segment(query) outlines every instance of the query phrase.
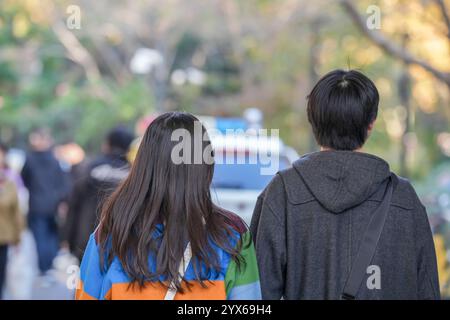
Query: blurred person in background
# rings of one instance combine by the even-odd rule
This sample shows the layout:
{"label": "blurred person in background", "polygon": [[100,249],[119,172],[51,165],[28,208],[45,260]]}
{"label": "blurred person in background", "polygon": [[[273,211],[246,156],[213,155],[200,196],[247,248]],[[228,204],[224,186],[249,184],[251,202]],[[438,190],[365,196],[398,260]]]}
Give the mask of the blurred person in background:
{"label": "blurred person in background", "polygon": [[28,191],[24,185],[22,178],[20,174],[20,170],[16,168],[18,170],[14,170],[14,162],[13,164],[14,159],[8,159],[10,150],[5,145],[0,143],[0,148],[3,153],[4,159],[2,163],[2,166],[5,174],[8,179],[15,183],[17,190],[19,198],[19,202],[22,213],[26,213],[28,209]]}
{"label": "blurred person in background", "polygon": [[[64,244],[64,235],[68,212],[69,202],[73,189],[75,181],[77,181],[81,178],[84,171],[84,168],[87,164],[85,152],[81,146],[73,142],[59,145],[54,147],[54,154],[64,169],[66,176],[68,188],[66,197],[59,207],[58,214],[58,223],[60,233],[63,243],[63,249],[68,249]],[[67,253],[67,251],[65,250],[62,252]]]}
{"label": "blurred person in background", "polygon": [[4,145],[0,144],[0,301],[2,298],[2,293],[4,288],[6,272],[8,247],[19,244],[21,232],[23,228],[23,219],[19,204],[17,189],[14,181],[9,178],[10,174],[6,164],[6,159],[7,149]]}
{"label": "blurred person in background", "polygon": [[111,130],[107,135],[102,147],[102,154],[83,166],[82,172],[78,172],[74,182],[72,192],[69,201],[69,211],[67,217],[63,235],[63,246],[69,248],[72,254],[81,260],[82,256],[90,235],[98,222],[98,209],[101,202],[127,175],[129,171],[129,163],[127,159],[127,154],[131,144],[134,139],[134,135],[127,129],[122,127],[118,127]]}
{"label": "blurred person in background", "polygon": [[29,192],[29,204],[28,225],[34,236],[37,248],[39,269],[43,275],[51,269],[53,260],[57,254],[59,247],[59,240],[57,222],[56,222],[58,207],[66,195],[68,189],[67,180],[59,162],[54,155],[53,150],[53,140],[48,129],[44,128],[40,128],[30,133],[29,138],[30,149],[26,156],[25,164],[22,169],[21,175],[24,183]]}

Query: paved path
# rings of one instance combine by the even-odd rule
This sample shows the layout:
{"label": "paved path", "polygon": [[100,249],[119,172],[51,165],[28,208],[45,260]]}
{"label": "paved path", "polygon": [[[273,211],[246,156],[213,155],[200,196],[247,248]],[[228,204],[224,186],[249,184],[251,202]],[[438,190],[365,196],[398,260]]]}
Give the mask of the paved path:
{"label": "paved path", "polygon": [[44,285],[40,279],[36,279],[33,286],[32,296],[31,299],[34,300],[69,300],[73,299],[74,293],[72,290],[67,289],[66,285],[59,280],[56,280],[52,283],[45,283]]}

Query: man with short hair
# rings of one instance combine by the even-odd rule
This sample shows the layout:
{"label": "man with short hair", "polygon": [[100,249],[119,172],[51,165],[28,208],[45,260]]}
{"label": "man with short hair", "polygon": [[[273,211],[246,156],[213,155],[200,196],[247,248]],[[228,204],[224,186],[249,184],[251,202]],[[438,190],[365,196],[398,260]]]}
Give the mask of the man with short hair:
{"label": "man with short hair", "polygon": [[[263,299],[338,299],[342,298],[371,299],[440,299],[439,286],[434,245],[426,211],[409,182],[391,172],[387,162],[376,156],[361,151],[375,123],[378,111],[379,95],[374,83],[358,71],[335,70],[324,76],[316,85],[308,97],[307,114],[321,151],[305,155],[295,162],[292,168],[279,172],[258,198],[251,225],[259,263]],[[374,217],[384,217],[377,242],[372,221]],[[353,296],[344,292],[349,287],[357,288]],[[355,282],[358,269],[363,271],[359,280]],[[363,256],[370,256],[368,265],[364,263]],[[372,247],[373,255],[368,253]]]}
{"label": "man with short hair", "polygon": [[26,160],[21,172],[21,175],[25,186],[29,192],[29,202],[28,225],[35,238],[38,256],[38,263],[41,274],[44,274],[51,269],[53,260],[58,253],[59,245],[59,239],[57,221],[57,215],[58,207],[68,193],[68,183],[60,164],[53,152],[53,139],[48,128],[40,128],[31,132],[29,136],[30,149],[26,156]]}

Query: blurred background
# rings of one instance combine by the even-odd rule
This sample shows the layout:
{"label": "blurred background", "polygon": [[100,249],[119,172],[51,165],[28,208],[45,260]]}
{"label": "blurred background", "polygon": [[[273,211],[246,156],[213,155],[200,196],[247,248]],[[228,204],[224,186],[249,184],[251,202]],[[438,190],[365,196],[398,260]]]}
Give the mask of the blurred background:
{"label": "blurred background", "polygon": [[[86,215],[94,217],[98,199],[91,199],[88,190],[94,183],[86,178],[101,180],[108,171],[118,181],[124,164],[109,158],[122,152],[130,162],[144,130],[155,116],[163,111],[184,110],[200,116],[211,125],[222,128],[248,127],[255,123],[260,127],[280,129],[282,166],[288,166],[297,155],[317,150],[306,115],[306,97],[317,80],[328,71],[338,68],[360,70],[374,81],[380,93],[380,111],[375,128],[364,150],[388,160],[393,171],[412,180],[427,208],[435,237],[443,296],[450,297],[450,0],[384,0],[380,1],[322,0],[208,0],[144,0],[98,1],[0,0],[0,140],[4,147],[5,160],[3,165],[15,182],[22,219],[20,245],[13,238],[4,240],[3,247],[8,247],[3,299],[72,299],[73,293],[71,282],[77,270],[68,268],[77,264],[83,240],[75,240]],[[215,185],[219,203],[243,214],[248,222],[255,198],[268,181],[230,167],[219,169]],[[54,194],[55,189],[60,193],[53,210],[34,209],[33,194]],[[231,172],[246,181],[259,181],[248,186],[238,181],[223,181]],[[34,173],[43,167],[48,169],[50,181]],[[51,150],[49,159],[43,160],[33,154]],[[45,267],[39,256],[46,256],[52,263]],[[51,253],[47,252],[50,241],[58,242]],[[53,159],[59,163],[59,168],[48,165]],[[53,188],[41,187],[42,179]],[[100,163],[106,171],[94,170]],[[92,188],[102,189],[104,181]]]}

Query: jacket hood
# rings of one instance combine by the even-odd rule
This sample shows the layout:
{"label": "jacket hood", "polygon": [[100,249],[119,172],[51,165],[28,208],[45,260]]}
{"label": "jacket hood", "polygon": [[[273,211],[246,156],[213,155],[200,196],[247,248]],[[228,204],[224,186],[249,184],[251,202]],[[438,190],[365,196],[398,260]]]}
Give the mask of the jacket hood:
{"label": "jacket hood", "polygon": [[365,201],[373,194],[377,191],[390,175],[390,169],[388,163],[376,156],[360,152],[346,151],[320,151],[303,156],[292,165],[300,175],[306,186],[317,201],[325,208],[334,213],[339,213],[357,205]]}

